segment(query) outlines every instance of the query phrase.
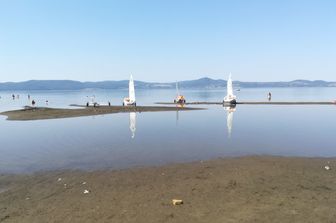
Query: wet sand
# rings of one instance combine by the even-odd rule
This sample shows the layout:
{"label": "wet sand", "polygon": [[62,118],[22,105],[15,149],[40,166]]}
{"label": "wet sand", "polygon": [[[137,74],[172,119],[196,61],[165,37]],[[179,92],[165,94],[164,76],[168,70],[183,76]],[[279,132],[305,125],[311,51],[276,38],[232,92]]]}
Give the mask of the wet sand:
{"label": "wet sand", "polygon": [[[0,222],[135,222],[139,223],[178,222],[192,223],[203,222],[219,223],[232,222],[335,222],[336,216],[336,158],[293,158],[257,156],[253,157],[229,158],[183,164],[175,164],[159,167],[148,167],[114,171],[107,170],[90,172],[70,171],[42,173],[31,175],[24,175],[0,176],[0,186],[3,190],[0,194]],[[172,199],[183,199],[183,205],[172,206]],[[326,165],[331,166],[330,170],[325,169]],[[90,193],[84,194],[84,190]]]}
{"label": "wet sand", "polygon": [[156,106],[108,106],[90,107],[80,106],[83,108],[67,109],[56,108],[34,107],[27,107],[23,109],[3,112],[0,115],[4,115],[7,116],[7,120],[31,120],[52,119],[67,118],[85,116],[90,116],[106,114],[126,112],[153,112],[172,111],[176,111],[199,110],[203,108],[178,107]]}

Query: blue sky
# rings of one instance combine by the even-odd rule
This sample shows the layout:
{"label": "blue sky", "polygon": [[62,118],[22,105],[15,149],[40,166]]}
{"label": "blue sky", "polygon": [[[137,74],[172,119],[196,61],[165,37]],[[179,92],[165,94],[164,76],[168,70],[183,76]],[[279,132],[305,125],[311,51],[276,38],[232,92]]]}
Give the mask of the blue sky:
{"label": "blue sky", "polygon": [[69,79],[87,81],[127,79],[131,73],[136,80],[153,81],[170,81],[201,78],[205,76],[225,79],[231,71],[234,79],[244,81],[272,81],[300,79],[314,79],[336,80],[336,1],[283,0],[279,1],[237,0],[151,0],[122,0],[116,1],[90,0],[0,0],[0,82],[9,81],[19,81],[33,79]]}

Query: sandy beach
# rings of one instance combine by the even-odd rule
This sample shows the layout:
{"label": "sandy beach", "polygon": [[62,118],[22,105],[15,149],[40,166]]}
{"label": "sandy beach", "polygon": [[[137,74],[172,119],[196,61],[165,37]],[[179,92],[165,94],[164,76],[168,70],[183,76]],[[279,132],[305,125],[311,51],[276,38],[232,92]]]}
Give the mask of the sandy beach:
{"label": "sandy beach", "polygon": [[[160,167],[147,167],[122,170],[109,170],[88,172],[70,171],[39,173],[32,175],[1,175],[0,180],[0,222],[135,222],[139,223],[147,222],[262,222],[334,222],[336,218],[336,198],[335,194],[336,186],[336,158],[295,158],[257,156],[253,157],[229,158],[181,164],[173,164]],[[176,206],[172,205],[172,199],[182,199],[184,204]],[[331,169],[325,170],[328,165]]]}
{"label": "sandy beach", "polygon": [[7,120],[32,120],[53,119],[66,118],[86,116],[90,116],[108,114],[126,112],[151,112],[174,111],[202,110],[202,108],[179,107],[177,106],[172,107],[164,106],[104,106],[94,107],[92,106],[88,107],[82,106],[78,106],[79,108],[70,109],[60,108],[33,107],[28,107],[23,109],[3,112],[0,115],[7,116]]}

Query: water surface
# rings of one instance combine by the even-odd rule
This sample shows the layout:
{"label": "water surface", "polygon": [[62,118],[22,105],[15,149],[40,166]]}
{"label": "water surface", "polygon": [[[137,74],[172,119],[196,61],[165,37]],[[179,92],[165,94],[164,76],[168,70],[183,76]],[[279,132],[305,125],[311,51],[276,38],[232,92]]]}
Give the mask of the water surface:
{"label": "water surface", "polygon": [[[326,105],[280,105],[239,105],[234,109],[223,108],[221,105],[203,106],[209,110],[174,112],[134,113],[125,113],[96,116],[49,120],[27,121],[6,121],[4,116],[0,116],[0,173],[28,173],[37,171],[67,169],[75,169],[92,170],[104,168],[126,168],[134,166],[159,165],[168,163],[210,159],[220,157],[250,155],[269,155],[319,157],[327,157],[336,156],[336,150],[334,137],[336,130],[336,106]],[[91,89],[80,91],[44,91],[22,92],[0,92],[0,111],[20,108],[29,103],[27,93],[41,106],[60,107],[68,107],[69,103],[83,104],[94,95],[96,101],[103,103],[121,104],[128,91],[98,90]],[[240,100],[252,100],[265,101],[270,90],[275,101],[330,101],[336,98],[336,88],[284,88],[264,89],[243,89],[239,92],[235,92]],[[137,103],[143,105],[151,105],[157,101],[172,101],[175,94],[175,90],[137,90]],[[221,101],[226,90],[182,90],[188,101]],[[11,93],[20,94],[19,99],[11,99]],[[48,106],[44,103],[48,99]]]}

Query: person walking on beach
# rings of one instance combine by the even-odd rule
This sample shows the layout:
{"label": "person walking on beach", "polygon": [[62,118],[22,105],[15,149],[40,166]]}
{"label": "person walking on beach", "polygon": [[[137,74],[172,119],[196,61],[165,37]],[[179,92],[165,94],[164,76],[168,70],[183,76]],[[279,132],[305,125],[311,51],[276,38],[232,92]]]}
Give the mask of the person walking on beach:
{"label": "person walking on beach", "polygon": [[15,100],[15,95],[13,93],[12,96],[13,100]]}
{"label": "person walking on beach", "polygon": [[32,106],[35,106],[36,103],[35,100],[32,100]]}
{"label": "person walking on beach", "polygon": [[272,101],[271,100],[272,95],[270,91],[268,94],[268,101]]}

